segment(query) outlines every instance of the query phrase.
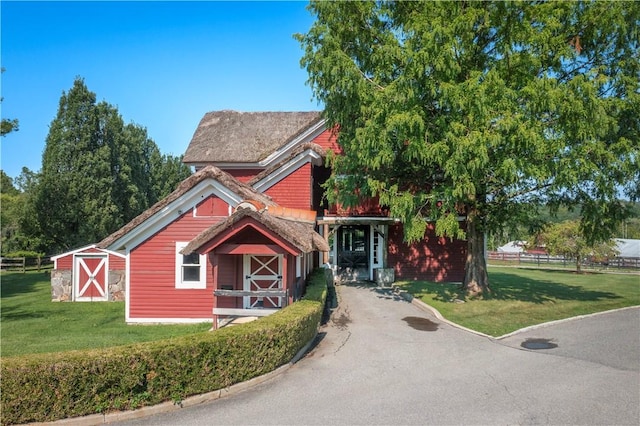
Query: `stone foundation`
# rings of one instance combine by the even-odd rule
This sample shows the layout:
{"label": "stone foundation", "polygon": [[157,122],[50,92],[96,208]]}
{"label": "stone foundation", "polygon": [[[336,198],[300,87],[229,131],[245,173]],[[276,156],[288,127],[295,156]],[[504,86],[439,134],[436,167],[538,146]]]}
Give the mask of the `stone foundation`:
{"label": "stone foundation", "polygon": [[51,270],[52,301],[70,301],[72,292],[72,275],[70,270]]}
{"label": "stone foundation", "polygon": [[[72,291],[73,285],[72,278],[72,274],[70,270],[51,270],[52,301],[72,301]],[[125,271],[121,270],[117,270],[115,271],[109,271],[108,276],[109,281],[108,286],[108,301],[125,301],[125,290],[126,284],[125,275]]]}
{"label": "stone foundation", "polygon": [[125,276],[125,271],[109,271],[109,282],[108,286],[109,296],[109,301],[125,301],[125,289],[126,285]]}

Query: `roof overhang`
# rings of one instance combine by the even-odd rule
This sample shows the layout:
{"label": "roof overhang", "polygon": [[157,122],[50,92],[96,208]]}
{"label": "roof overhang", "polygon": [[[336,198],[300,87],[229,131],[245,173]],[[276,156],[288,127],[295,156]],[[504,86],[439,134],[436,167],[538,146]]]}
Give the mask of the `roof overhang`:
{"label": "roof overhang", "polygon": [[[251,252],[251,243],[241,244],[236,252],[230,252],[230,247],[228,243],[233,237],[247,230],[251,230],[260,234],[273,242],[273,244],[265,245],[275,252],[279,250],[271,248],[275,245],[283,250],[283,251],[296,256],[303,252],[293,244],[275,233],[251,216],[246,216],[232,226],[226,228],[206,242],[194,248],[194,251],[200,254],[206,254],[211,252],[215,252],[217,248],[223,248],[223,252],[227,254],[259,254],[255,252]],[[198,239],[197,236],[192,242]]]}
{"label": "roof overhang", "polygon": [[292,140],[276,150],[264,159],[259,162],[260,165],[265,168],[278,163],[291,155],[291,151],[295,149],[297,146],[307,142],[310,142],[322,133],[326,127],[326,119],[321,119]]}
{"label": "roof overhang", "polygon": [[116,251],[100,248],[93,244],[79,248],[56,255],[51,257],[51,260],[55,262],[59,259],[66,256],[84,252],[88,250],[94,250],[123,258],[126,258],[126,255],[122,253]]}
{"label": "roof overhang", "polygon": [[305,164],[309,162],[316,166],[322,165],[324,161],[323,157],[315,151],[311,149],[307,149],[290,160],[271,173],[252,185],[255,190],[263,192],[279,182]]}
{"label": "roof overhang", "polygon": [[199,183],[184,194],[166,206],[136,227],[111,243],[107,248],[113,250],[120,249],[125,246],[127,250],[131,250],[149,238],[161,229],[173,222],[176,218],[194,207],[205,197],[211,194],[214,194],[233,207],[234,207],[243,200],[240,196],[216,180],[212,179],[207,179]]}
{"label": "roof overhang", "polygon": [[[317,223],[320,224],[357,225],[355,224],[383,224],[400,223],[402,219],[387,217],[374,217],[342,216],[325,216],[317,218]],[[466,222],[466,216],[460,216],[456,217],[458,222]],[[431,218],[424,218],[425,222],[435,222],[435,219]]]}
{"label": "roof overhang", "polygon": [[323,217],[319,217],[317,220],[317,224],[352,225],[382,224],[400,223],[400,219],[396,218],[384,217],[362,217],[350,216],[346,217],[336,216],[327,216]]}

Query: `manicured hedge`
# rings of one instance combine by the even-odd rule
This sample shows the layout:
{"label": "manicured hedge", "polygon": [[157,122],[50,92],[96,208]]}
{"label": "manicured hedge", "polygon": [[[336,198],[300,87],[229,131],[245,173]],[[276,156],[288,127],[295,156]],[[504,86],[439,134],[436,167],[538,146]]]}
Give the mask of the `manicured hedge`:
{"label": "manicured hedge", "polygon": [[290,361],[300,349],[314,338],[320,321],[326,296],[326,281],[322,269],[311,273],[305,298],[270,316],[240,326],[224,328],[211,332],[148,343],[87,351],[73,351],[49,354],[43,354],[3,359],[1,367],[2,425],[46,421],[118,410],[127,410],[171,400],[177,403],[185,397],[217,390],[265,374]]}

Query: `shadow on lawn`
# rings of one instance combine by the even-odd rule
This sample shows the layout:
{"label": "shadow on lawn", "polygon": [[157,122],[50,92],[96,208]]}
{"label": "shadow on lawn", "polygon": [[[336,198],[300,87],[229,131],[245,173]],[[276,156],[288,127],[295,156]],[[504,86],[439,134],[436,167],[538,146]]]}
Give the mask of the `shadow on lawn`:
{"label": "shadow on lawn", "polygon": [[26,311],[20,307],[9,307],[3,306],[1,315],[0,316],[3,322],[6,321],[15,321],[35,319],[40,318],[44,318],[44,314],[38,312],[30,311]]}
{"label": "shadow on lawn", "polygon": [[36,290],[35,285],[43,281],[50,281],[50,276],[42,272],[29,272],[25,273],[15,272],[3,272],[0,277],[0,295],[2,299],[19,294],[29,293]]}
{"label": "shadow on lawn", "polygon": [[[580,286],[565,284],[550,280],[533,279],[503,272],[493,272],[490,277],[491,293],[483,296],[483,300],[509,300],[533,303],[543,303],[558,300],[595,301],[606,299],[616,299],[622,297],[614,293],[605,291],[590,290]],[[435,295],[434,299],[443,302],[453,302],[457,300],[465,300],[465,295],[460,289],[460,284],[446,284],[427,282],[417,282],[415,283],[408,283],[403,287],[418,297],[422,295],[431,294]]]}

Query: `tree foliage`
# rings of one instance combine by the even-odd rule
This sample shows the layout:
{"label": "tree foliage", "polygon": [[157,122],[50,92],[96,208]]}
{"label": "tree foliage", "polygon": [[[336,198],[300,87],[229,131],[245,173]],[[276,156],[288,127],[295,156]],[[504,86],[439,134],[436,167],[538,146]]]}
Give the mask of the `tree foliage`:
{"label": "tree foliage", "polygon": [[5,194],[16,195],[20,192],[14,187],[13,179],[6,174],[4,170],[0,170],[0,193]]}
{"label": "tree foliage", "polygon": [[125,224],[175,188],[178,183],[190,174],[189,167],[179,164],[179,159],[161,155],[155,143],[148,136],[145,128],[135,124],[125,124],[115,107],[105,102],[96,103],[96,95],[88,89],[82,79],[77,78],[69,92],[62,95],[56,117],[51,123],[43,156],[42,168],[32,199],[31,212],[36,216],[31,225],[31,231],[40,234],[48,252],[55,252],[98,241]]}
{"label": "tree foliage", "polygon": [[42,246],[39,233],[33,231],[38,228],[34,220],[31,201],[38,176],[27,168],[23,166],[21,174],[14,180],[7,175],[1,170],[2,186],[0,206],[0,220],[1,250],[2,254],[23,251],[33,251]]}
{"label": "tree foliage", "polygon": [[[3,137],[12,132],[19,130],[19,119],[8,119],[3,117],[0,122],[0,136]],[[1,73],[4,73],[5,70],[3,66],[0,70]],[[1,101],[5,98],[0,98],[0,103]]]}
{"label": "tree foliage", "polygon": [[[345,154],[329,158],[334,177],[328,182],[331,199],[346,204],[358,202],[353,195],[376,196],[403,222],[407,241],[423,238],[427,219],[435,221],[438,234],[468,239],[468,251],[464,287],[473,295],[489,289],[483,252],[484,234],[513,224],[531,222],[537,214],[534,205],[571,206],[581,210],[581,228],[589,242],[606,239],[628,212],[618,198],[621,192],[634,201],[640,194],[640,155],[638,145],[640,130],[640,4],[633,2],[313,2],[309,6],[317,19],[307,34],[297,36],[305,51],[301,63],[309,72],[309,82],[317,99],[324,103],[328,125],[340,126],[338,142]],[[459,226],[458,215],[466,217],[466,228]]]}
{"label": "tree foliage", "polygon": [[543,245],[548,253],[554,255],[561,255],[576,262],[576,271],[580,273],[582,261],[587,257],[605,258],[613,256],[617,253],[615,249],[616,244],[613,238],[598,242],[588,242],[580,228],[580,223],[577,221],[566,221],[548,226],[537,237],[536,245]]}

